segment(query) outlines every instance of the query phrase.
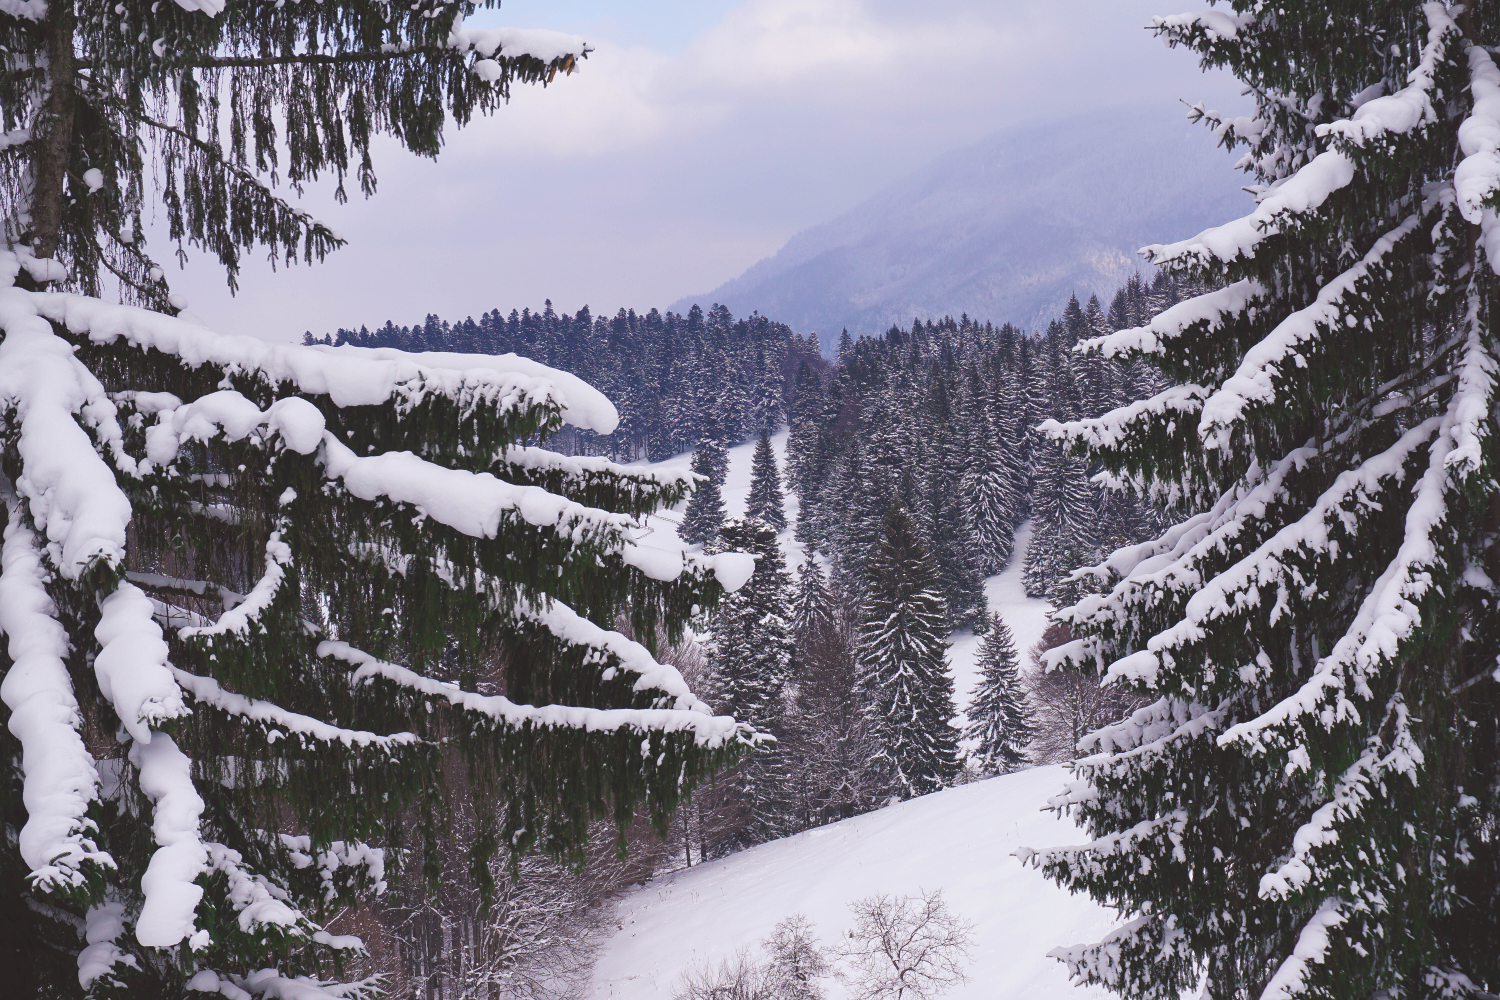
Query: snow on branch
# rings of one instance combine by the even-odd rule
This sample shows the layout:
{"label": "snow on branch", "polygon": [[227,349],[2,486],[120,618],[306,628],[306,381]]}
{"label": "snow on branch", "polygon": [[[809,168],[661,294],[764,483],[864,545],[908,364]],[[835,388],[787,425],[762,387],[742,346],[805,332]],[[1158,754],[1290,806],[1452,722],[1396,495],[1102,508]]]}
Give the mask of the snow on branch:
{"label": "snow on branch", "polygon": [[1317,863],[1313,855],[1317,848],[1340,843],[1339,826],[1360,816],[1366,803],[1386,800],[1383,783],[1388,775],[1404,774],[1415,786],[1418,780],[1417,770],[1424,761],[1424,755],[1411,734],[1407,709],[1398,696],[1388,708],[1386,723],[1392,726],[1395,735],[1390,750],[1384,753],[1380,731],[1372,735],[1358,758],[1335,783],[1329,798],[1293,836],[1291,856],[1274,871],[1261,876],[1259,894],[1263,899],[1289,899],[1315,880]]}
{"label": "snow on branch", "polygon": [[93,664],[100,691],[111,704],[125,729],[138,743],[148,744],[153,740],[152,726],[169,719],[190,715],[168,664],[169,650],[154,616],[155,608],[151,600],[135,585],[124,580],[101,604],[101,617],[94,631],[100,647]]}
{"label": "snow on branch", "polygon": [[181,639],[206,638],[211,642],[213,637],[232,633],[241,636],[248,635],[251,626],[270,605],[285,579],[286,569],[293,561],[291,547],[279,537],[285,526],[284,520],[268,537],[265,547],[265,571],[243,600],[228,610],[212,625],[197,627],[186,627],[178,630]]}
{"label": "snow on branch", "polygon": [[460,17],[448,39],[449,46],[463,52],[471,51],[481,60],[532,58],[548,64],[561,60],[582,58],[590,50],[586,42],[581,36],[545,29],[505,27],[482,29],[466,27]]}
{"label": "snow on branch", "polygon": [[1395,93],[1360,102],[1350,118],[1316,126],[1317,136],[1334,135],[1362,148],[1368,140],[1409,133],[1414,128],[1439,121],[1433,102],[1438,66],[1444,50],[1451,40],[1460,40],[1463,34],[1441,2],[1428,2],[1422,6],[1430,28],[1418,64],[1408,76],[1408,85]]}
{"label": "snow on branch", "polygon": [[458,708],[490,717],[512,728],[531,726],[581,729],[592,732],[615,732],[623,729],[639,732],[692,732],[698,746],[721,747],[739,737],[742,727],[731,717],[677,709],[600,709],[558,705],[540,706],[519,705],[502,696],[486,696],[464,690],[455,684],[430,678],[403,667],[380,660],[343,642],[325,640],[317,646],[317,655],[343,660],[356,668],[351,677],[352,684],[367,683],[378,677],[423,694],[441,698]]}
{"label": "snow on branch", "polygon": [[1268,404],[1275,402],[1277,377],[1288,362],[1304,368],[1307,362],[1298,349],[1319,339],[1323,332],[1345,327],[1373,329],[1369,317],[1359,315],[1361,305],[1368,307],[1368,283],[1373,280],[1385,280],[1387,256],[1407,237],[1418,232],[1423,213],[1410,214],[1393,230],[1378,239],[1361,261],[1322,287],[1314,303],[1285,317],[1266,337],[1247,352],[1238,370],[1204,403],[1199,428],[1205,448],[1229,449],[1231,431],[1253,403]]}
{"label": "snow on branch", "polygon": [[279,834],[279,839],[294,867],[300,870],[316,866],[324,889],[325,900],[331,903],[338,897],[338,889],[335,883],[336,874],[341,868],[364,867],[377,895],[382,894],[387,886],[385,879],[385,849],[372,847],[362,842],[333,841],[321,850],[315,851],[310,837]]}
{"label": "snow on branch", "polygon": [[0,697],[10,712],[8,727],[21,747],[22,799],[27,815],[16,846],[31,871],[30,879],[38,888],[75,887],[85,882],[84,867],[88,863],[113,868],[116,862],[90,839],[94,824],[86,816],[90,802],[98,797],[99,778],[94,760],[80,737],[81,713],[65,662],[70,642],[45,588],[46,572],[31,531],[22,524],[18,499],[13,494],[6,497],[8,518],[0,558],[0,634],[5,635],[12,665],[0,685]]}
{"label": "snow on branch", "polygon": [[1318,155],[1266,195],[1253,213],[1224,225],[1208,229],[1191,238],[1171,244],[1153,244],[1140,250],[1151,263],[1159,266],[1175,261],[1184,261],[1206,266],[1216,261],[1228,263],[1242,257],[1253,258],[1257,248],[1264,239],[1281,231],[1282,225],[1289,217],[1313,213],[1335,192],[1349,185],[1355,177],[1355,164],[1345,153],[1331,150]]}
{"label": "snow on branch", "polygon": [[36,293],[0,286],[0,414],[13,409],[19,422],[17,446],[23,473],[14,486],[26,500],[29,513],[38,530],[45,533],[52,563],[66,579],[76,579],[97,559],[116,566],[122,558],[132,508],[78,417],[87,411],[110,434],[119,435],[118,425],[111,422],[115,410],[101,383],[74,357],[72,346],[57,336],[36,308]]}
{"label": "snow on branch", "polygon": [[1304,996],[1311,964],[1321,964],[1326,958],[1330,945],[1329,935],[1332,930],[1346,921],[1340,900],[1330,898],[1325,900],[1303,928],[1291,956],[1284,960],[1263,991],[1260,1000],[1292,1000],[1297,997]]}
{"label": "snow on branch", "polygon": [[[1208,566],[1243,545],[1282,495],[1286,477],[1317,457],[1317,449],[1304,447],[1291,451],[1262,476],[1258,464],[1252,464],[1243,485],[1222,495],[1212,510],[1172,528],[1156,542],[1122,549],[1104,563],[1083,572],[1102,580],[1117,571],[1121,578],[1108,593],[1088,595],[1071,608],[1060,610],[1055,616],[1078,630],[1088,627],[1121,629],[1134,618],[1137,610],[1156,609],[1190,598],[1204,589]],[[1049,669],[1067,661],[1082,666],[1103,652],[1097,637],[1089,637],[1080,648],[1070,643],[1049,654]],[[1155,653],[1136,657],[1114,674],[1150,688],[1156,686]],[[1115,678],[1106,670],[1106,683]],[[1102,672],[1107,664],[1097,663]]]}
{"label": "snow on branch", "polygon": [[326,431],[320,458],[328,478],[342,480],[345,489],[358,498],[371,501],[381,497],[413,505],[434,520],[472,537],[493,538],[498,534],[503,513],[514,512],[531,525],[554,528],[579,540],[586,531],[614,535],[637,523],[631,516],[588,507],[535,486],[517,486],[487,473],[448,468],[425,460],[410,452],[387,452],[371,456],[359,456]]}
{"label": "snow on branch", "polygon": [[143,946],[165,948],[172,947],[187,939],[195,951],[207,946],[210,940],[208,931],[195,929],[195,911],[204,891],[195,879],[209,870],[209,852],[199,836],[199,822],[205,805],[191,781],[191,761],[168,735],[157,731],[149,742],[135,741],[130,748],[130,759],[139,770],[139,787],[154,803],[152,830],[157,847],[140,882],[144,899],[136,927],[136,938]]}
{"label": "snow on branch", "polygon": [[[1397,449],[1438,425],[1429,449],[1429,465],[1417,483],[1406,515],[1403,539],[1394,557],[1368,593],[1348,629],[1299,690],[1257,718],[1236,725],[1219,737],[1222,746],[1239,741],[1254,752],[1264,748],[1268,740],[1280,741],[1280,734],[1314,714],[1325,726],[1357,710],[1347,700],[1346,688],[1363,692],[1366,677],[1397,656],[1402,644],[1422,628],[1420,603],[1437,585],[1433,570],[1440,560],[1439,541],[1449,512],[1447,498],[1455,477],[1464,474],[1468,460],[1459,438],[1464,432],[1463,416],[1482,404],[1486,413],[1493,404],[1494,384],[1489,371],[1493,363],[1481,349],[1464,363],[1484,369],[1483,377],[1473,374],[1474,395],[1456,394],[1442,418],[1432,418],[1403,436]],[[1337,699],[1333,707],[1324,707],[1328,699]],[[1333,489],[1351,473],[1344,473]]]}
{"label": "snow on branch", "polygon": [[1249,313],[1253,316],[1254,306],[1268,294],[1265,286],[1252,279],[1244,279],[1180,302],[1158,313],[1146,326],[1120,330],[1101,336],[1080,341],[1075,350],[1085,354],[1097,352],[1110,359],[1133,353],[1155,355],[1165,353],[1168,345],[1189,330],[1201,324],[1211,333],[1223,328],[1226,322]]}
{"label": "snow on branch", "polygon": [[398,746],[420,742],[420,738],[408,731],[387,736],[365,731],[346,729],[306,715],[289,711],[269,702],[228,691],[212,678],[195,675],[173,666],[173,677],[198,702],[246,719],[323,742],[339,742],[346,746],[368,747],[376,746],[390,750]]}
{"label": "snow on branch", "polygon": [[603,675],[605,680],[611,680],[619,668],[637,675],[635,691],[658,691],[674,700],[674,709],[709,715],[712,708],[695,697],[676,667],[659,663],[645,647],[616,631],[604,629],[555,599],[539,604],[522,599],[517,601],[515,612],[518,617],[541,625],[557,638],[568,644],[595,650],[594,657],[601,658],[606,654],[619,665],[606,668]]}
{"label": "snow on branch", "polygon": [[489,356],[439,352],[410,353],[388,348],[362,348],[345,346],[270,344],[253,337],[222,335],[191,321],[131,306],[115,305],[82,295],[6,289],[0,299],[0,328],[8,327],[6,304],[12,295],[24,298],[29,313],[47,318],[100,345],[121,339],[141,349],[153,348],[195,366],[206,363],[258,373],[270,383],[291,382],[302,392],[328,395],[336,406],[378,405],[394,399],[411,403],[425,393],[435,392],[460,400],[479,394],[508,406],[554,402],[567,423],[605,435],[618,425],[618,413],[605,396],[576,376],[513,354]]}
{"label": "snow on branch", "polygon": [[1063,422],[1051,418],[1041,422],[1036,429],[1049,438],[1067,444],[1081,443],[1095,451],[1114,450],[1138,440],[1141,425],[1165,417],[1175,420],[1198,415],[1212,392],[1205,387],[1193,384],[1176,384],[1147,399],[1139,400],[1112,410],[1097,418]]}
{"label": "snow on branch", "polygon": [[[1285,612],[1289,588],[1299,587],[1300,575],[1293,561],[1301,555],[1329,553],[1333,525],[1345,523],[1347,507],[1379,506],[1383,493],[1394,490],[1406,479],[1408,462],[1439,430],[1440,418],[1431,418],[1407,432],[1386,451],[1366,460],[1357,468],[1343,471],[1300,520],[1283,527],[1248,555],[1207,581],[1188,599],[1181,621],[1151,637],[1144,652],[1134,655],[1150,663],[1130,663],[1131,672],[1152,677],[1162,655],[1192,645],[1202,638],[1214,619],[1242,613],[1274,598],[1269,620],[1273,623]],[[1220,742],[1232,739],[1227,732]]]}
{"label": "snow on branch", "polygon": [[[1459,145],[1464,157],[1455,169],[1454,184],[1459,211],[1469,224],[1480,224],[1487,208],[1492,210],[1495,193],[1500,190],[1500,74],[1489,52],[1478,44],[1468,48],[1473,106],[1470,115],[1460,124],[1458,133]],[[1500,261],[1491,258],[1491,267],[1500,273]]]}

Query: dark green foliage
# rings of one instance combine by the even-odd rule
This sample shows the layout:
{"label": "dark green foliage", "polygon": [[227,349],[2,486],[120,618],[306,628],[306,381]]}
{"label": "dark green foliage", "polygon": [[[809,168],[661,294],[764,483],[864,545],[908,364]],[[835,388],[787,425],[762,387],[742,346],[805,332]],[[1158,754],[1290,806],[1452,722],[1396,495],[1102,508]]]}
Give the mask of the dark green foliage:
{"label": "dark green foliage", "polygon": [[954,713],[952,679],[947,669],[946,610],[938,590],[937,569],[905,512],[896,506],[885,515],[882,534],[866,564],[866,597],[860,611],[858,659],[877,749],[877,766],[882,770],[889,793],[905,798],[928,793],[950,785],[959,770],[956,730],[949,725]]}
{"label": "dark green foliage", "polygon": [[746,514],[747,518],[759,520],[780,532],[787,527],[780,476],[767,431],[762,429],[753,456],[750,491],[748,495]]}
{"label": "dark green foliage", "polygon": [[991,774],[1012,771],[1028,760],[1025,749],[1034,737],[1032,715],[1020,677],[1017,655],[1012,634],[999,615],[993,615],[979,652],[980,679],[966,713],[968,721],[964,736],[977,744],[971,756],[982,773]]}
{"label": "dark green foliage", "polygon": [[[23,56],[0,73],[0,132],[29,129],[28,140],[0,151],[0,185],[6,204],[26,211],[6,221],[39,258],[55,257],[69,267],[79,288],[94,293],[102,270],[113,274],[142,303],[168,308],[166,285],[143,245],[143,221],[160,212],[178,252],[188,244],[216,257],[232,284],[243,253],[261,246],[285,262],[320,259],[342,239],[275,192],[282,184],[299,194],[312,181],[331,176],[341,201],[350,175],[366,197],[376,190],[371,141],[385,135],[419,155],[436,156],[447,124],[460,125],[503,104],[514,82],[545,82],[573,70],[587,49],[538,58],[523,52],[498,51],[476,35],[453,34],[464,16],[491,4],[422,2],[396,6],[375,2],[271,5],[231,0],[215,13],[174,3],[128,4],[76,0],[29,11],[24,3],[0,12],[0,49]],[[84,178],[88,170],[99,170],[103,184],[92,191]]]}
{"label": "dark green foliage", "polygon": [[698,479],[684,511],[678,533],[682,540],[690,544],[711,544],[718,538],[724,518],[722,487],[727,460],[721,460],[724,453],[722,444],[710,439],[704,441],[694,453],[691,467],[693,473]]}
{"label": "dark green foliage", "polygon": [[1220,288],[1155,319],[1146,335],[1104,336],[1086,349],[1156,371],[1160,392],[1149,404],[1047,429],[1119,480],[1153,494],[1178,522],[1157,540],[1120,550],[1089,574],[1094,595],[1057,615],[1078,637],[1056,654],[1150,703],[1093,735],[1063,802],[1097,839],[1092,845],[1035,855],[1056,881],[1117,909],[1128,922],[1104,941],[1060,950],[1076,977],[1132,997],[1171,999],[1190,989],[1214,1000],[1481,998],[1500,992],[1500,731],[1497,464],[1495,315],[1500,296],[1493,226],[1500,199],[1492,141],[1499,76],[1491,52],[1500,38],[1495,5],[1335,2],[1236,3],[1155,24],[1159,35],[1238,75],[1257,104],[1253,116],[1210,123],[1242,159],[1262,196],[1256,215],[1180,243],[1148,248],[1153,261],[1182,282]]}
{"label": "dark green foliage", "polygon": [[[729,550],[749,552],[757,557],[756,569],[749,582],[722,600],[711,625],[710,664],[722,711],[779,740],[786,735],[786,707],[783,693],[790,679],[793,645],[789,600],[790,583],[775,531],[763,522],[751,519],[726,523],[718,544]],[[750,846],[792,831],[787,752],[779,743],[769,743],[752,752],[736,769],[734,778],[747,813],[746,822],[735,839],[736,846]]]}

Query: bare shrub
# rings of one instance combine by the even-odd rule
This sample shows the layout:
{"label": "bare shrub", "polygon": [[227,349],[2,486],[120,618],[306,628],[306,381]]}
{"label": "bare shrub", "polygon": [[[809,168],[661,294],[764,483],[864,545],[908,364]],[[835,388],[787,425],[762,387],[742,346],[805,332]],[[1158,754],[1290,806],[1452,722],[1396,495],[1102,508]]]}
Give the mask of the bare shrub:
{"label": "bare shrub", "polygon": [[715,965],[694,966],[684,971],[673,994],[673,1000],[775,1000],[775,979],[769,966],[754,960],[748,949],[742,948],[733,955],[720,961]]}
{"label": "bare shrub", "polygon": [[968,979],[964,966],[972,960],[973,924],[949,911],[941,890],[914,896],[873,895],[850,903],[857,921],[835,953],[849,966],[841,974],[849,986],[849,1000],[923,1000],[940,995]]}

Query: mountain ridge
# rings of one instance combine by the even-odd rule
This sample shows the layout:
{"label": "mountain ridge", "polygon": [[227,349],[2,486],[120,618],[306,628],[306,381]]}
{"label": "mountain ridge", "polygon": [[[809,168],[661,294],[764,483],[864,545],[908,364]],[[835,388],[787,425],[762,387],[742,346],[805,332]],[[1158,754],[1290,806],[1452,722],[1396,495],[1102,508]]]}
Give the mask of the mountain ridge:
{"label": "mountain ridge", "polygon": [[1003,130],[963,149],[940,156],[925,167],[894,182],[844,214],[794,235],[781,249],[706,295],[685,297],[672,307],[681,310],[696,302],[721,302],[737,315],[758,311],[803,332],[818,330],[827,342],[845,327],[854,335],[881,333],[892,325],[966,312],[972,317],[1036,328],[1059,312],[1070,294],[1109,296],[1133,271],[1151,270],[1134,252],[1144,244],[1181,238],[1248,212],[1253,207],[1226,155],[1203,127],[1159,116],[1115,115],[1103,121],[1074,119]]}

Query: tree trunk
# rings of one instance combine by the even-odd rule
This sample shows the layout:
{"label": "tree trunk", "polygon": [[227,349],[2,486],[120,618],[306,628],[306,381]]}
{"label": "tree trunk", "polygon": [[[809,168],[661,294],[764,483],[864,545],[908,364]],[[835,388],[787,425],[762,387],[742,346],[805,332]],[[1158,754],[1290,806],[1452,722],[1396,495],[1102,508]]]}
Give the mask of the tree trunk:
{"label": "tree trunk", "polygon": [[31,212],[31,250],[37,258],[52,258],[58,249],[64,204],[65,181],[73,130],[76,95],[74,80],[75,66],[73,47],[75,21],[72,3],[67,0],[56,0],[49,4],[45,22],[48,90],[31,130],[34,153],[32,161],[33,185]]}

